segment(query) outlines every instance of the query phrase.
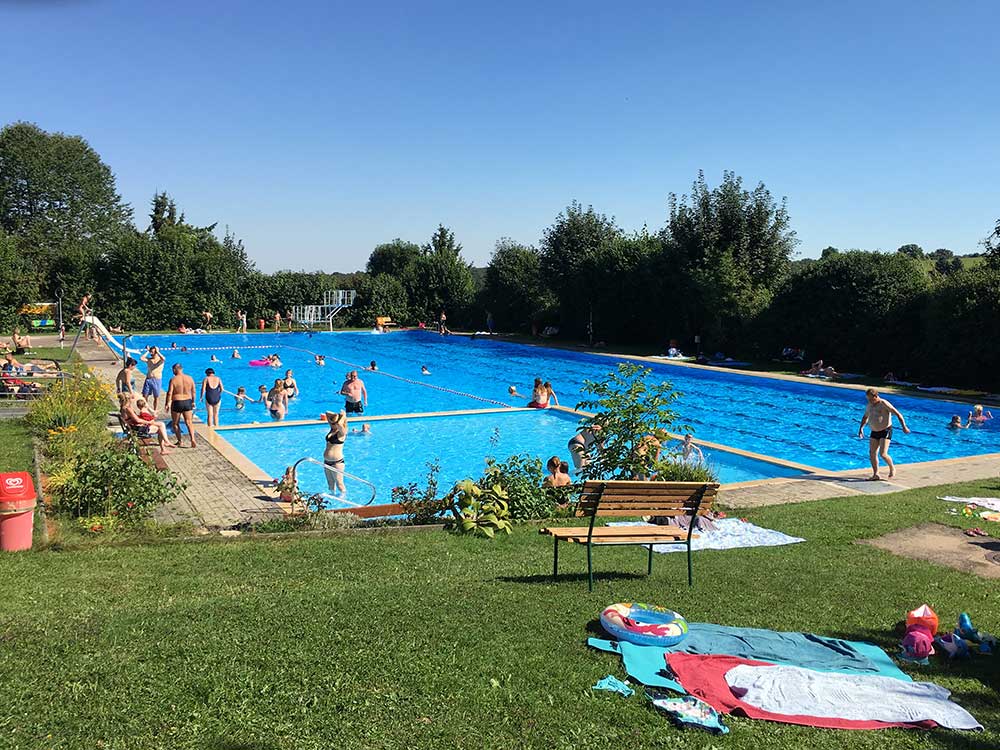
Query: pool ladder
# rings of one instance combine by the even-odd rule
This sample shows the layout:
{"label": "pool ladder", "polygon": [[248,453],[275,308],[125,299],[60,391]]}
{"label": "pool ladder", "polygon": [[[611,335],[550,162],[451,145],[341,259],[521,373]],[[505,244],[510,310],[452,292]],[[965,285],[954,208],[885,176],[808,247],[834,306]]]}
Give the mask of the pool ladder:
{"label": "pool ladder", "polygon": [[371,505],[375,499],[376,495],[376,487],[370,482],[364,479],[339,469],[336,469],[310,456],[306,456],[297,460],[292,466],[293,476],[297,475],[297,471],[300,464],[304,462],[309,462],[318,465],[323,468],[325,472],[335,473],[362,483],[368,486],[371,490],[371,496],[366,503],[356,503],[340,497],[336,498],[338,502],[344,503],[353,507],[362,507]]}

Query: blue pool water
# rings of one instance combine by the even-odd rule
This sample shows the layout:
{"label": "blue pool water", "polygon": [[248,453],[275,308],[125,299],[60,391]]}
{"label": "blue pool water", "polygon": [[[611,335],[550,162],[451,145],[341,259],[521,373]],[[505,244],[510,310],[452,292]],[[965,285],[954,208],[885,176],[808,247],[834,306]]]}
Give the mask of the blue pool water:
{"label": "blue pool water", "polygon": [[[381,372],[362,373],[370,395],[369,414],[396,414],[476,408],[494,405],[481,399],[506,401],[508,385],[516,385],[520,393],[528,393],[536,375],[551,381],[563,405],[575,406],[583,379],[598,379],[614,368],[618,358],[515,344],[488,338],[443,337],[427,332],[412,331],[380,335],[368,333],[223,334],[134,337],[131,345],[159,344],[170,362],[179,361],[197,378],[209,365],[210,351],[177,352],[167,349],[171,341],[191,347],[211,347],[223,361],[212,364],[230,391],[243,384],[253,394],[258,384],[270,384],[287,368],[292,368],[304,395],[291,403],[288,419],[312,419],[328,408],[339,408],[343,401],[336,395],[348,365],[335,362],[334,357],[360,367],[376,359]],[[855,437],[865,401],[862,393],[808,382],[794,382],[657,363],[651,365],[657,377],[670,382],[683,395],[676,405],[684,423],[691,425],[697,438],[828,470],[858,469],[867,466],[867,441]],[[946,427],[951,414],[967,414],[968,404],[895,395],[889,398],[905,415],[913,432],[907,436],[897,429],[892,451],[896,461],[904,463],[1000,452],[1000,420],[981,428],[950,432]],[[263,405],[250,405],[240,413],[226,397],[221,416],[222,424],[269,422]],[[285,366],[279,371],[249,366],[248,360],[268,351],[279,351]],[[447,422],[439,431],[421,436],[431,453],[439,443],[454,442]],[[245,446],[250,459],[263,464],[268,446]],[[328,355],[328,365],[319,368],[313,363],[312,351]],[[227,359],[233,346],[240,347],[244,360]],[[431,369],[432,376],[420,376],[421,364]]]}
{"label": "blue pool water", "polygon": [[[568,461],[567,439],[575,433],[576,417],[565,412],[531,411],[421,418],[407,418],[372,421],[372,435],[350,435],[345,448],[346,472],[365,479],[377,486],[376,503],[390,502],[392,487],[413,482],[424,487],[428,461],[436,461],[441,465],[440,482],[444,490],[465,477],[478,479],[485,467],[485,457],[490,456],[502,459],[518,452],[538,456],[544,461],[554,454]],[[266,428],[223,430],[219,434],[275,478],[282,476],[285,467],[307,454],[321,461],[327,427],[317,424],[274,429]],[[790,476],[798,473],[787,468],[721,451],[705,450],[706,462],[717,470],[722,482],[736,482],[778,476]],[[309,492],[327,491],[323,468],[306,462],[300,468],[300,489]],[[348,498],[356,502],[366,502],[371,493],[363,485],[347,479]]]}

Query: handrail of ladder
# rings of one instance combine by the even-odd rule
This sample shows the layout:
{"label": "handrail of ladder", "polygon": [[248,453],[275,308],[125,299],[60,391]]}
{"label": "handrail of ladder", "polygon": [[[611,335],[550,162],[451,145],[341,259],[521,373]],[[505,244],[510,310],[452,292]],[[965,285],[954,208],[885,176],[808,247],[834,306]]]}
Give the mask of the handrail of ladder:
{"label": "handrail of ladder", "polygon": [[293,477],[297,475],[298,466],[304,462],[309,462],[321,466],[325,471],[330,472],[337,473],[343,476],[360,482],[370,487],[372,492],[370,499],[365,503],[355,503],[341,498],[337,498],[339,502],[342,502],[355,507],[361,507],[371,505],[374,501],[376,496],[377,490],[374,484],[364,479],[357,476],[335,468],[310,456],[305,456],[295,461],[292,467]]}

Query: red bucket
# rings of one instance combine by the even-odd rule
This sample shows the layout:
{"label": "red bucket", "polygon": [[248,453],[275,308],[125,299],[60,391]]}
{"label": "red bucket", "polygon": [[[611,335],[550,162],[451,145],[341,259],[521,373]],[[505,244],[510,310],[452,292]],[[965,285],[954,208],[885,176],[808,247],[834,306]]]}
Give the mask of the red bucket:
{"label": "red bucket", "polygon": [[30,473],[24,472],[13,472],[11,473],[0,473],[0,550],[13,552],[31,549],[32,545],[33,521],[36,504],[36,495]]}

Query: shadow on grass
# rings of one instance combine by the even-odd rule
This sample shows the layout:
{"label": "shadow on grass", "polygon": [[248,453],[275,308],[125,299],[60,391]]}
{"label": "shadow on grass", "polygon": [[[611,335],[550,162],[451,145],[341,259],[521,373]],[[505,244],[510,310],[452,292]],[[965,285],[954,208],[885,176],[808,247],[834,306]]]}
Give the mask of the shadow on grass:
{"label": "shadow on grass", "polygon": [[[554,580],[551,573],[519,576],[498,576],[493,580],[508,583],[537,584],[568,583],[586,583],[588,578],[587,573],[561,573]],[[605,581],[616,580],[637,580],[649,577],[644,573],[610,572],[595,572],[594,577],[595,586]]]}

